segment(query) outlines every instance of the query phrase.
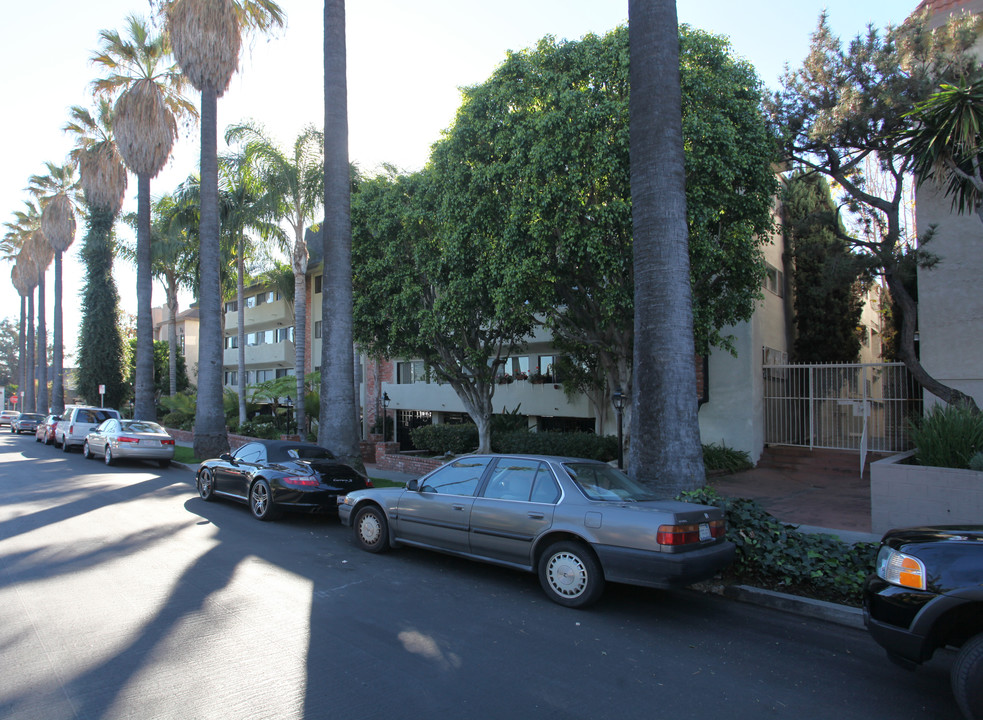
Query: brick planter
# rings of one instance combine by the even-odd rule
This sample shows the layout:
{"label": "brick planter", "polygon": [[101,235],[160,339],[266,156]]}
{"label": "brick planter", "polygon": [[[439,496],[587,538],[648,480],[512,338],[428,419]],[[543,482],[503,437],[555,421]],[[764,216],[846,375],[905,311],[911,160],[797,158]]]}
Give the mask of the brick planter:
{"label": "brick planter", "polygon": [[[396,471],[421,476],[443,465],[445,461],[439,458],[425,458],[408,455],[388,454],[379,456],[376,464],[379,469]],[[393,442],[388,444],[395,445]]]}
{"label": "brick planter", "polygon": [[871,523],[873,532],[881,534],[895,528],[925,525],[956,524],[983,524],[983,472],[906,464],[905,460],[913,456],[914,450],[880,460],[871,464]]}

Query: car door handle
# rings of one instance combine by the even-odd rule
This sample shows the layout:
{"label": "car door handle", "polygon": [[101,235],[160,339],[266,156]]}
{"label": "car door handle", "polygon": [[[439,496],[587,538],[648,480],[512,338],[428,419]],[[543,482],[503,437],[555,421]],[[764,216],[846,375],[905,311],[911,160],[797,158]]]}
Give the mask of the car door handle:
{"label": "car door handle", "polygon": [[460,504],[455,504],[452,506],[454,510],[463,511],[465,510],[465,506]]}
{"label": "car door handle", "polygon": [[542,519],[545,517],[544,513],[540,512],[529,512],[528,517],[532,519]]}

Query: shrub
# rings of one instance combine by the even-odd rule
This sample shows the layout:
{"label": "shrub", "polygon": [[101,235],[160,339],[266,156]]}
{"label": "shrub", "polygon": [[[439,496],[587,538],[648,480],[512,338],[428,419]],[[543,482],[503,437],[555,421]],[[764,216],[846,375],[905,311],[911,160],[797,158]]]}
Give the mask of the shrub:
{"label": "shrub", "polygon": [[735,544],[737,551],[732,570],[746,582],[856,606],[861,604],[864,580],[873,570],[877,547],[876,543],[845,543],[832,535],[805,533],[777,520],[753,500],[724,498],[710,488],[681,494],[679,499],[719,507],[725,511],[727,526],[727,539]]}
{"label": "shrub", "polygon": [[706,472],[720,470],[732,473],[750,469],[753,465],[747,452],[730,448],[724,444],[720,445],[712,443],[703,445],[703,455]]}
{"label": "shrub", "polygon": [[915,462],[920,465],[949,468],[968,469],[972,458],[983,449],[983,414],[974,411],[965,405],[935,405],[928,414],[910,424],[910,437],[916,447]]}
{"label": "shrub", "polygon": [[983,471],[983,452],[979,452],[973,456],[970,460],[969,465],[969,469],[976,471]]}
{"label": "shrub", "polygon": [[410,433],[414,446],[418,449],[439,455],[449,452],[456,455],[472,452],[478,447],[478,431],[475,424],[447,424],[427,425],[412,429]]}
{"label": "shrub", "polygon": [[503,453],[554,455],[588,458],[607,462],[617,457],[617,438],[612,436],[599,436],[592,433],[576,432],[569,433],[516,431],[492,435],[492,451]]}

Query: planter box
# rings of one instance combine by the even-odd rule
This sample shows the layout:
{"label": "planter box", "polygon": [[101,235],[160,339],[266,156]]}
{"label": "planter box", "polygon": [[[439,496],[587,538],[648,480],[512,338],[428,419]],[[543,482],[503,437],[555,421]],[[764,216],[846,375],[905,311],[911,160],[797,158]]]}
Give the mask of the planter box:
{"label": "planter box", "polygon": [[913,450],[874,462],[870,465],[871,477],[871,518],[872,532],[882,534],[894,528],[928,525],[963,524],[983,524],[983,472],[905,464],[905,460],[915,455]]}

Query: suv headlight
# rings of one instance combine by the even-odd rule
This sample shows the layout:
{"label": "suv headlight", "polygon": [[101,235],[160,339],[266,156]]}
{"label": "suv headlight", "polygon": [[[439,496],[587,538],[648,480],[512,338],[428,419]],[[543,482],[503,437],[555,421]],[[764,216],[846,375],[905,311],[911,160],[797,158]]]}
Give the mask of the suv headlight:
{"label": "suv headlight", "polygon": [[890,583],[901,586],[921,590],[926,590],[926,575],[924,563],[917,558],[897,551],[884,545],[879,551],[876,562],[876,573],[878,577]]}

